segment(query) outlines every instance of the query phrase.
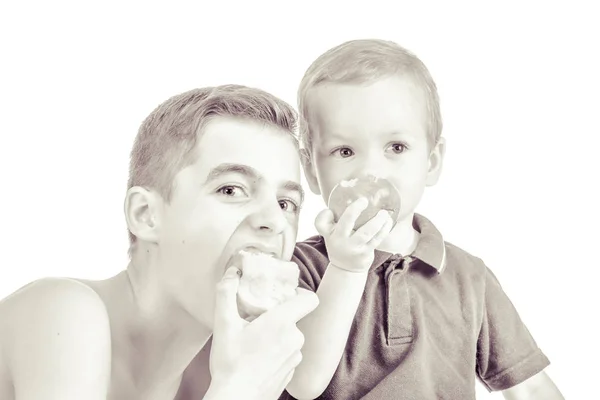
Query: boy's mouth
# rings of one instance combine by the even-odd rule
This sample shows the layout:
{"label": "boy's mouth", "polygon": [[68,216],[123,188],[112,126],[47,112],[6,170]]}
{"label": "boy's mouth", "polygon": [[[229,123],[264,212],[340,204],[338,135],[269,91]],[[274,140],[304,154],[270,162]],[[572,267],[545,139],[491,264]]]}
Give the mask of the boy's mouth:
{"label": "boy's mouth", "polygon": [[281,249],[274,245],[257,242],[250,242],[252,243],[247,243],[242,246],[238,251],[243,251],[254,254],[264,254],[269,255],[276,258],[280,258],[281,257],[280,253]]}
{"label": "boy's mouth", "polygon": [[249,246],[242,249],[242,251],[244,251],[248,253],[257,254],[265,254],[276,258],[278,256],[277,255],[274,251],[270,251],[256,247],[257,246]]}

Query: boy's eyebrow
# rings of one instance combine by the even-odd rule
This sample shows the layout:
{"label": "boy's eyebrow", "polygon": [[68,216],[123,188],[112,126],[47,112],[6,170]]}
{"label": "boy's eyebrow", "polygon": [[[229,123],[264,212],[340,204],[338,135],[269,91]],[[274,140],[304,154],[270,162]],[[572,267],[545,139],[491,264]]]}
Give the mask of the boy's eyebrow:
{"label": "boy's eyebrow", "polygon": [[305,193],[302,187],[299,183],[292,181],[288,181],[284,183],[283,188],[288,191],[290,191],[297,192],[300,196],[300,203],[304,202]]}
{"label": "boy's eyebrow", "polygon": [[348,140],[342,134],[333,132],[335,133],[330,133],[326,135],[322,135],[324,136],[323,139],[324,142],[335,141],[343,141],[341,142]]}
{"label": "boy's eyebrow", "polygon": [[396,130],[389,132],[389,135],[392,136],[410,136],[410,134],[404,131]]}
{"label": "boy's eyebrow", "polygon": [[249,178],[258,179],[259,175],[257,171],[253,168],[249,166],[241,164],[229,163],[222,163],[211,170],[208,175],[206,179],[206,184],[216,179],[220,176],[229,173],[237,173],[248,177]]}
{"label": "boy's eyebrow", "polygon": [[[207,176],[206,183],[208,183],[216,179],[220,176],[229,173],[237,173],[245,176],[251,179],[257,180],[261,178],[261,175],[253,168],[247,165],[231,163],[222,163],[211,170]],[[282,188],[288,191],[297,192],[300,197],[302,202],[304,201],[305,193],[302,187],[299,183],[290,180],[283,183]]]}

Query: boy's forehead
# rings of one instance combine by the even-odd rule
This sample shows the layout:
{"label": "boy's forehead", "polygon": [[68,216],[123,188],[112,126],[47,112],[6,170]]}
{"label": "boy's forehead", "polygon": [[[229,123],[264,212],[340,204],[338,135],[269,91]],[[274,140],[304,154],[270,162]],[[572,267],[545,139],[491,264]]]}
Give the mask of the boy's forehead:
{"label": "boy's forehead", "polygon": [[422,88],[411,78],[399,76],[393,76],[365,83],[323,83],[312,89],[309,98],[308,118],[311,125],[311,131],[322,140],[326,140],[329,135],[343,136],[357,131],[372,132],[378,131],[392,133],[399,131],[413,132],[423,130],[427,124],[426,115],[427,106],[425,94]]}
{"label": "boy's forehead", "polygon": [[299,155],[291,135],[280,128],[272,126],[255,121],[242,119],[238,120],[218,117],[207,125],[199,137],[196,147],[196,170],[204,179],[233,173],[265,179],[272,181],[282,181],[299,180],[300,172]]}

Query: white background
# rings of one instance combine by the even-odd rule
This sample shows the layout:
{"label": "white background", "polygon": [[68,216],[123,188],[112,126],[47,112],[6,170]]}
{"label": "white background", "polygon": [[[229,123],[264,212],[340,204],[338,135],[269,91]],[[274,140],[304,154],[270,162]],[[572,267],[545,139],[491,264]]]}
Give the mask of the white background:
{"label": "white background", "polygon": [[[266,89],[295,105],[296,88],[306,68],[321,52],[348,39],[375,37],[393,40],[413,51],[427,64],[439,87],[448,145],[445,166],[440,185],[427,191],[419,211],[432,219],[449,241],[484,259],[496,274],[552,364],[548,371],[568,399],[593,398],[597,393],[600,330],[597,323],[600,295],[598,162],[600,101],[598,12],[590,2],[497,2],[390,2],[395,8],[373,0],[358,6],[327,3],[265,1],[164,3],[100,2],[35,2],[0,6],[0,186],[1,190],[0,299],[31,280],[46,276],[106,278],[126,267],[128,244],[122,206],[127,181],[128,154],[139,124],[155,106],[170,96],[195,87],[235,82]],[[301,219],[300,240],[314,234],[313,219],[323,205],[321,199],[310,195]],[[480,399],[499,398],[479,387]]]}

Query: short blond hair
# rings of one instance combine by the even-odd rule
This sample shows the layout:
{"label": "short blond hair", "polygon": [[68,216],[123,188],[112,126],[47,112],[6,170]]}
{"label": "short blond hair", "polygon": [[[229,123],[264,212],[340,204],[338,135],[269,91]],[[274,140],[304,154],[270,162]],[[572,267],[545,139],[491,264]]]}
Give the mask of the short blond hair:
{"label": "short blond hair", "polygon": [[[191,90],[172,97],[161,104],[144,120],[140,127],[134,142],[130,157],[128,189],[137,186],[156,191],[168,202],[171,197],[174,178],[179,171],[192,164],[200,157],[194,150],[204,127],[213,118],[219,116],[228,116],[244,118],[277,126],[290,134],[297,145],[297,113],[288,103],[265,91],[240,85],[224,85],[215,87],[208,87]],[[136,240],[135,236],[129,231],[130,245],[134,244]]]}
{"label": "short blond hair", "polygon": [[308,152],[312,154],[312,137],[310,127],[308,97],[311,90],[322,83],[361,83],[370,82],[397,74],[410,76],[424,91],[426,97],[428,142],[431,148],[439,140],[442,130],[442,120],[437,87],[426,66],[418,57],[406,49],[393,42],[375,39],[365,39],[348,41],[328,50],[316,59],[309,67],[305,73],[298,90],[299,134],[302,145]]}

